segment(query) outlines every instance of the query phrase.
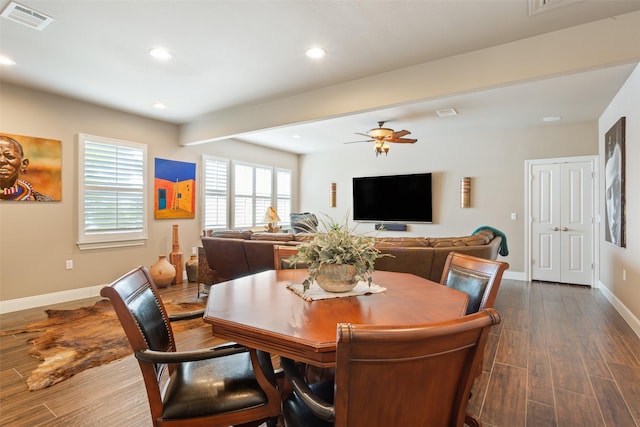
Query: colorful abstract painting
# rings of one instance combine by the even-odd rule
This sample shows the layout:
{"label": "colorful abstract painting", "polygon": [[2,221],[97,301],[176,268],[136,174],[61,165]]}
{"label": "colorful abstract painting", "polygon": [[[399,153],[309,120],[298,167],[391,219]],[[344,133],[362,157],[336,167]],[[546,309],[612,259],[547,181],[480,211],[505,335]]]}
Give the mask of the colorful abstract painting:
{"label": "colorful abstract painting", "polygon": [[154,215],[156,219],[195,218],[196,176],[196,164],[157,158],[155,160],[155,198]]}

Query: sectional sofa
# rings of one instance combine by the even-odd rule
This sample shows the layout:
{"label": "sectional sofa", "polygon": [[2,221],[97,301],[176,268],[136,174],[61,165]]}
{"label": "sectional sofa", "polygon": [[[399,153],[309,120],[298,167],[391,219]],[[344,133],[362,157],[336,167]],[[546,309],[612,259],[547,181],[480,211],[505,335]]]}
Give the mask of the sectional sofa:
{"label": "sectional sofa", "polygon": [[[429,238],[423,237],[400,237],[376,238],[376,246],[381,252],[394,256],[378,258],[375,269],[380,270],[412,273],[439,283],[447,255],[451,251],[457,251],[489,259],[496,259],[500,250],[504,246],[503,237],[490,229],[482,229],[470,236]],[[273,245],[297,245],[313,237],[309,233],[256,233],[249,231],[214,231],[210,236],[202,237],[203,250],[209,270],[207,280],[199,279],[203,283],[212,284],[275,268],[274,267]],[[199,263],[204,264],[205,259],[201,259]]]}

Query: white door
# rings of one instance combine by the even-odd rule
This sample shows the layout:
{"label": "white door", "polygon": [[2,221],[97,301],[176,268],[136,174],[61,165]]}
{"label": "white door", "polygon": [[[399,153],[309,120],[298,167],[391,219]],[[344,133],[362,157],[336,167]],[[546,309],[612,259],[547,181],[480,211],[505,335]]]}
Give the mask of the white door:
{"label": "white door", "polygon": [[593,285],[593,233],[594,228],[593,201],[593,161],[536,163],[531,166],[530,192],[531,258],[532,279],[563,283]]}

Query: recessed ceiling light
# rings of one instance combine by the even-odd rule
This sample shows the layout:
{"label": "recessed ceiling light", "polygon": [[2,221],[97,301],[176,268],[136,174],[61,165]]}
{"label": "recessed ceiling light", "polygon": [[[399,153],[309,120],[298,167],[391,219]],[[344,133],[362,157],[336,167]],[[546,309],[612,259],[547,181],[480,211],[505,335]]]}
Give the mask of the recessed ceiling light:
{"label": "recessed ceiling light", "polygon": [[297,134],[294,134],[293,133],[292,138],[297,139],[301,138],[301,135]]}
{"label": "recessed ceiling light", "polygon": [[157,47],[159,48],[154,48],[149,51],[149,54],[153,57],[160,60],[168,60],[172,58],[172,56],[170,52],[163,48]]}
{"label": "recessed ceiling light", "polygon": [[547,122],[553,122],[561,120],[563,118],[560,116],[549,116],[543,118],[542,121]]}
{"label": "recessed ceiling light", "polygon": [[157,102],[153,104],[154,107],[158,109],[166,109],[167,107],[168,106],[164,104],[165,103]]}
{"label": "recessed ceiling light", "polygon": [[14,65],[17,63],[10,58],[6,56],[2,55],[0,55],[0,65]]}
{"label": "recessed ceiling light", "polygon": [[322,58],[326,55],[326,51],[322,48],[318,47],[313,47],[315,48],[311,48],[306,51],[306,56],[310,58],[317,59]]}

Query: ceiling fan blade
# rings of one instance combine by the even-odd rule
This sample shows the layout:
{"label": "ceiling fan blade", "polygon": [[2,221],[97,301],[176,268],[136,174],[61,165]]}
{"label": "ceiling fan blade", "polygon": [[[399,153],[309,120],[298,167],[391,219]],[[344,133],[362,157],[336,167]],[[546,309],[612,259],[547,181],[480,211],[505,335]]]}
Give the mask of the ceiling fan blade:
{"label": "ceiling fan blade", "polygon": [[354,133],[357,135],[364,136],[368,138],[370,138],[370,135],[365,133],[358,132]]}
{"label": "ceiling fan blade", "polygon": [[393,133],[392,138],[392,139],[396,139],[407,135],[412,133],[406,130],[401,130]]}
{"label": "ceiling fan blade", "polygon": [[408,143],[412,144],[418,141],[416,140],[418,139],[402,138],[397,138],[389,140],[389,142],[396,143]]}
{"label": "ceiling fan blade", "polygon": [[370,140],[364,140],[354,141],[344,142],[344,144],[360,143],[365,142],[371,142],[375,141],[372,139],[368,139]]}

